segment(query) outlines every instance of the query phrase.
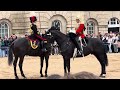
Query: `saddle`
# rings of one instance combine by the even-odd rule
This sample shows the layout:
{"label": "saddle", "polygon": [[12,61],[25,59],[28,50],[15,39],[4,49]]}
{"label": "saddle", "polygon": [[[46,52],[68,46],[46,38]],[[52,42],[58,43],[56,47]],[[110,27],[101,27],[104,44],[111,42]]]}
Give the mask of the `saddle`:
{"label": "saddle", "polygon": [[36,39],[30,36],[27,37],[27,38],[32,49],[37,49],[40,44],[39,40]]}

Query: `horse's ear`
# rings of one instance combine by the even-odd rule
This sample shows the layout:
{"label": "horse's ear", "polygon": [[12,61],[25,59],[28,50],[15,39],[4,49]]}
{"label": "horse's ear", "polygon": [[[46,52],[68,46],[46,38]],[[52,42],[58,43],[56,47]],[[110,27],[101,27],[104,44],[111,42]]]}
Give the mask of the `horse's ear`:
{"label": "horse's ear", "polygon": [[55,26],[53,26],[48,30],[56,30]]}

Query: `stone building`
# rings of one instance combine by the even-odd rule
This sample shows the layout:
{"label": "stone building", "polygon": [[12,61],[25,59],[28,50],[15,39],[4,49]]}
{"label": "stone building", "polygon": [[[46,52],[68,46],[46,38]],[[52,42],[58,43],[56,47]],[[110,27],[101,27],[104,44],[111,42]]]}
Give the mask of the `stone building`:
{"label": "stone building", "polygon": [[119,32],[120,26],[120,11],[0,11],[0,36],[2,37],[6,36],[5,35],[9,37],[12,33],[14,33],[19,36],[24,36],[24,34],[29,32],[30,27],[30,23],[29,18],[31,14],[29,13],[34,12],[37,18],[37,22],[38,30],[42,32],[43,33],[49,28],[53,25],[57,25],[58,27],[61,31],[62,32],[66,34],[68,30],[73,29],[74,29],[75,25],[76,25],[76,21],[75,20],[78,15],[80,16],[80,20],[85,23],[86,27],[85,35],[86,34],[92,34],[92,33],[97,35],[100,31],[102,34],[107,33],[111,31],[116,32],[116,31]]}

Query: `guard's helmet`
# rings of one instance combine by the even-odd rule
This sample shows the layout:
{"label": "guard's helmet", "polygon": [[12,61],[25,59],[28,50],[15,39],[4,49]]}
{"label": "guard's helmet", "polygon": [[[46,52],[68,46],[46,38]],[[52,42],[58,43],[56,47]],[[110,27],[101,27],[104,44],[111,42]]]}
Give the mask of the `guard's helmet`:
{"label": "guard's helmet", "polygon": [[37,21],[37,20],[36,16],[32,16],[31,15],[30,20],[31,23]]}
{"label": "guard's helmet", "polygon": [[80,20],[80,15],[77,15],[76,19]]}

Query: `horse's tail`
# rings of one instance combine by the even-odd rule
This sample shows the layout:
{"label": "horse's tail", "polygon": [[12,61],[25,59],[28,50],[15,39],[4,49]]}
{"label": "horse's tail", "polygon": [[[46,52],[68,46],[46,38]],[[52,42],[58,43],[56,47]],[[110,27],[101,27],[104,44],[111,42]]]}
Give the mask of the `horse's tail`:
{"label": "horse's tail", "polygon": [[104,55],[105,59],[105,63],[107,67],[108,65],[108,58],[106,53]]}
{"label": "horse's tail", "polygon": [[14,43],[12,42],[9,48],[8,59],[8,65],[11,65],[13,61],[13,52],[12,48]]}

